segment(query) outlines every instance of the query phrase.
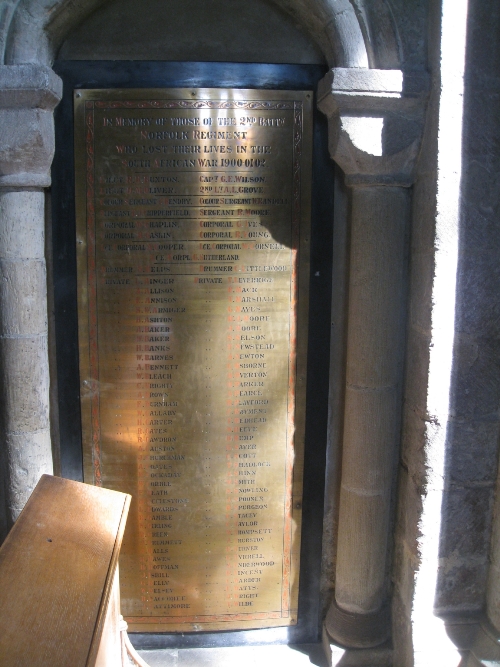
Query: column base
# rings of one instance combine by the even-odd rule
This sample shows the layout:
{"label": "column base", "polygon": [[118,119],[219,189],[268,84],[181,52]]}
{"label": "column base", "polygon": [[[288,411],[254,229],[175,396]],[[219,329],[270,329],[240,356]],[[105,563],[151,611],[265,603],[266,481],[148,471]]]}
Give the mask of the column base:
{"label": "column base", "polygon": [[379,646],[387,642],[391,635],[391,612],[389,603],[387,603],[376,612],[367,614],[355,614],[343,610],[333,601],[330,607],[325,620],[325,628],[332,640],[342,646],[349,648],[371,648]]}
{"label": "column base", "polygon": [[394,667],[393,654],[393,649],[385,645],[381,647],[361,649],[347,649],[337,646],[329,636],[324,626],[323,628],[322,637],[323,650],[326,657],[328,667],[369,667]]}

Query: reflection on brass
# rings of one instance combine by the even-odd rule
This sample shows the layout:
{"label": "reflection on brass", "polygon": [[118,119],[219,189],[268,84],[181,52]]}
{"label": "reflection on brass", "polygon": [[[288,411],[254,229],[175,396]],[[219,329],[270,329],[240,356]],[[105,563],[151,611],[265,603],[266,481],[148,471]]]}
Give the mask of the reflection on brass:
{"label": "reflection on brass", "polygon": [[76,90],[75,123],[80,365],[85,481],[132,494],[133,498],[120,561],[122,610],[132,632],[229,630],[291,625],[297,622],[304,430],[311,151],[311,92],[220,89]]}

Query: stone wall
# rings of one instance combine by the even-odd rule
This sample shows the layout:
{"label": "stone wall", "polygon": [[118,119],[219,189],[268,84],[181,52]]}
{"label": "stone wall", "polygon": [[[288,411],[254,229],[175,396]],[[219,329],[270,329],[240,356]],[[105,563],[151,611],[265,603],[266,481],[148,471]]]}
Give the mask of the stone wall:
{"label": "stone wall", "polygon": [[[408,330],[405,404],[399,492],[394,600],[395,664],[412,664],[425,649],[426,637],[416,635],[416,612],[430,552],[435,550],[434,575],[435,590],[429,589],[429,611],[444,619],[446,632],[458,647],[469,650],[478,659],[496,657],[492,635],[477,628],[488,624],[483,613],[499,578],[489,571],[490,543],[496,558],[497,540],[490,542],[498,458],[499,378],[499,338],[498,153],[499,121],[498,106],[499,10],[495,3],[471,0],[468,4],[464,81],[460,77],[460,53],[453,64],[446,61],[449,39],[460,41],[459,29],[453,27],[453,7],[432,2],[428,36],[432,89],[423,146],[414,193],[411,265],[411,294]],[[451,13],[451,37],[443,33],[442,7]],[[445,335],[443,313],[449,308],[451,329]],[[459,197],[453,202],[453,179],[460,179]],[[495,594],[495,611],[488,610],[498,626],[498,600]],[[445,384],[446,358],[449,354],[449,385]],[[463,131],[459,125],[463,101]],[[431,647],[425,660],[433,659]]]}
{"label": "stone wall", "polygon": [[42,474],[53,471],[49,416],[49,389],[47,291],[44,232],[45,206],[44,188],[51,182],[49,172],[54,149],[53,109],[61,97],[62,89],[60,79],[48,68],[26,65],[0,68],[0,369],[2,380],[0,392],[2,439],[1,461],[4,474],[2,481],[4,498],[2,526],[4,534],[16,519]]}
{"label": "stone wall", "polygon": [[489,545],[498,453],[500,390],[500,241],[499,236],[500,106],[500,51],[496,39],[500,34],[500,10],[496,2],[471,0],[469,6],[464,102],[461,196],[454,352],[446,464],[446,492],[443,507],[443,529],[441,539],[441,557],[446,560],[438,581],[437,609],[440,613],[481,611],[484,607],[488,569]]}

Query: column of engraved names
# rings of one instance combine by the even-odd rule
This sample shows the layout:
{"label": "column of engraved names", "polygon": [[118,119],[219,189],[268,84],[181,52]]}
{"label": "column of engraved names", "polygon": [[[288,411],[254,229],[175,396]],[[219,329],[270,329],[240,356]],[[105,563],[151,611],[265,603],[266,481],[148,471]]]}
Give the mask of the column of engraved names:
{"label": "column of engraved names", "polygon": [[[275,610],[279,608],[280,580],[282,554],[280,526],[268,519],[276,503],[283,504],[284,489],[275,486],[276,476],[283,470],[283,462],[280,458],[284,451],[284,424],[276,424],[276,414],[286,414],[286,396],[287,332],[284,326],[284,341],[276,332],[289,316],[287,299],[278,299],[280,291],[287,293],[289,281],[271,271],[259,276],[261,266],[257,264],[246,265],[255,269],[254,273],[234,277],[229,289],[234,305],[228,306],[232,312],[228,343],[231,373],[230,384],[234,389],[234,400],[229,403],[228,436],[230,443],[228,460],[234,486],[228,485],[227,513],[231,526],[229,582],[234,592],[232,606],[249,610],[260,610],[268,605],[270,596]],[[279,386],[282,381],[278,369],[285,370],[285,382]],[[261,600],[263,592],[266,600]]]}
{"label": "column of engraved names", "polygon": [[[139,438],[141,411],[145,421],[142,436],[147,444],[142,457],[141,475],[143,480],[140,498],[147,548],[144,558],[149,586],[145,587],[149,613],[155,613],[155,609],[186,609],[185,596],[176,594],[172,580],[179,568],[179,556],[175,549],[182,545],[182,540],[171,535],[178,527],[180,510],[187,500],[178,497],[176,482],[183,476],[185,455],[179,452],[176,425],[180,402],[177,396],[179,363],[173,344],[172,333],[179,316],[186,308],[177,305],[179,285],[176,277],[161,275],[161,267],[151,265],[157,254],[143,270],[149,274],[140,279],[149,286],[143,291],[143,298],[139,300],[142,318],[137,339],[138,378],[146,380],[142,389],[142,398],[144,402],[137,411],[138,437]],[[162,248],[161,244],[150,248],[158,252]],[[141,377],[141,369],[146,374]]]}
{"label": "column of engraved names", "polygon": [[[139,202],[142,206],[166,206],[169,216],[166,220],[150,219],[159,209],[146,209],[142,212],[149,258],[139,282],[148,284],[139,297],[143,328],[138,335],[138,361],[144,361],[146,399],[144,416],[148,419],[143,433],[146,444],[141,473],[143,481],[141,499],[148,549],[143,557],[146,564],[145,578],[148,582],[146,589],[147,614],[170,614],[174,610],[189,610],[190,606],[178,584],[183,540],[179,535],[179,527],[183,521],[182,510],[190,500],[179,495],[179,483],[185,474],[185,454],[180,444],[182,440],[179,419],[184,410],[183,401],[179,391],[179,372],[183,370],[173,332],[181,327],[186,310],[183,300],[182,276],[170,275],[171,269],[166,262],[174,254],[182,251],[183,245],[175,240],[175,231],[181,229],[188,211],[176,207],[187,202],[187,198],[174,196],[175,188],[168,187],[170,197],[145,198]],[[174,182],[177,178],[163,174],[148,178],[150,182]],[[159,188],[156,184],[153,189],[158,192]],[[138,410],[138,429],[140,415]]]}
{"label": "column of engraved names", "polygon": [[[178,568],[177,563],[170,566],[164,531],[172,526],[178,509],[172,498],[165,498],[173,480],[181,476],[180,466],[184,456],[175,452],[176,437],[171,431],[175,421],[178,402],[172,399],[178,367],[171,351],[170,333],[176,314],[184,312],[177,305],[175,278],[169,277],[159,266],[152,266],[156,252],[163,250],[161,244],[152,244],[145,206],[156,204],[163,199],[147,197],[153,188],[162,195],[174,195],[177,178],[139,174],[122,159],[109,170],[110,162],[103,159],[102,174],[97,161],[98,179],[97,217],[98,221],[98,253],[102,256],[106,291],[100,294],[100,344],[106,357],[106,339],[113,335],[112,350],[123,362],[119,368],[119,377],[106,377],[101,367],[101,379],[116,381],[107,412],[101,413],[104,437],[121,438],[126,434],[138,444],[137,460],[138,478],[135,488],[128,488],[137,500],[138,541],[141,578],[141,607],[147,607],[153,593],[150,586],[168,582],[165,570]],[[114,423],[115,432],[109,433],[109,413],[121,421]],[[152,538],[158,538],[157,548],[152,550]],[[175,204],[176,200],[169,198],[169,204]],[[131,266],[123,265],[124,257]]]}

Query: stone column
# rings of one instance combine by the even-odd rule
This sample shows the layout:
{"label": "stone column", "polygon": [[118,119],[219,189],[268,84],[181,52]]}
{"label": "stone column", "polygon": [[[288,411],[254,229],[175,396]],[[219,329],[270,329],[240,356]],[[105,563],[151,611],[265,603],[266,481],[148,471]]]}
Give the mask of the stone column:
{"label": "stone column", "polygon": [[330,636],[341,645],[360,648],[380,645],[389,638],[390,630],[389,595],[389,551],[395,469],[399,449],[403,371],[407,249],[409,221],[409,189],[419,148],[423,113],[422,96],[415,92],[403,93],[403,76],[399,70],[336,69],[331,71],[319,85],[319,107],[329,117],[329,144],[331,156],[344,171],[346,183],[351,189],[349,295],[344,425],[335,582],[335,599],[327,615],[326,628]]}
{"label": "stone column", "polygon": [[49,425],[49,383],[47,317],[47,288],[44,243],[45,217],[45,188],[50,185],[50,170],[54,149],[53,110],[62,95],[62,82],[50,68],[31,65],[0,66],[0,430],[3,479],[8,527],[14,522],[41,475],[52,472],[52,455]]}

